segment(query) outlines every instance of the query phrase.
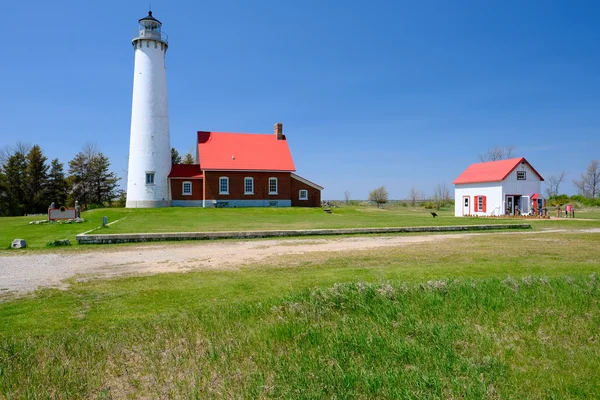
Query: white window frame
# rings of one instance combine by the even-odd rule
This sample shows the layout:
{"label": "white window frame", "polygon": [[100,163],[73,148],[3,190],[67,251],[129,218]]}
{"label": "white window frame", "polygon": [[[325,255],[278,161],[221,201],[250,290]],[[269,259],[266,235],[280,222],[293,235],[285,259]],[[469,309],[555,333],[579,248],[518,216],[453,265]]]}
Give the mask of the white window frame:
{"label": "white window frame", "polygon": [[[253,195],[254,193],[254,178],[252,177],[245,177],[244,180],[244,194],[247,195]],[[246,190],[248,189],[248,185],[247,184],[249,181],[251,189],[250,191]]]}
{"label": "white window frame", "polygon": [[[275,177],[270,177],[268,181],[268,194],[271,195],[277,195],[278,193],[278,179]],[[271,182],[274,182],[275,184],[275,191],[272,191],[271,188]]]}
{"label": "white window frame", "polygon": [[[299,190],[299,200],[308,200],[308,190],[306,189],[303,189]],[[303,195],[304,193],[304,197]]]}
{"label": "white window frame", "polygon": [[[526,171],[517,171],[517,180],[526,180]],[[522,178],[519,177],[520,174],[522,174]]]}
{"label": "white window frame", "polygon": [[477,207],[477,211],[482,212],[483,212],[483,202],[484,197],[483,195],[479,195],[477,198],[478,202]]}
{"label": "white window frame", "polygon": [[[219,176],[219,194],[223,194],[228,195],[229,193],[229,178],[225,176],[221,176],[220,178]],[[226,183],[226,191],[222,191],[222,183],[224,179]]]}
{"label": "white window frame", "polygon": [[[190,181],[184,181],[182,184],[182,195],[189,196],[187,195],[192,195],[193,190],[192,189],[192,182]],[[185,187],[186,189],[186,184],[189,184],[189,192],[186,192]]]}
{"label": "white window frame", "polygon": [[[155,171],[146,171],[145,175],[145,184],[148,185],[155,185]],[[149,179],[150,178],[152,179]]]}

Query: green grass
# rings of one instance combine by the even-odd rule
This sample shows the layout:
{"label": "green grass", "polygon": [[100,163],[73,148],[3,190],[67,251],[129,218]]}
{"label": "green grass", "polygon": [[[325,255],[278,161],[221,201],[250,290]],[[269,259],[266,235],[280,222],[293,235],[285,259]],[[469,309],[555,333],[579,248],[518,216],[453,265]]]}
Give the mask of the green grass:
{"label": "green grass", "polygon": [[208,271],[72,283],[70,291],[44,290],[34,296],[0,304],[0,397],[107,398],[212,398],[332,398],[598,398],[600,394],[597,372],[600,368],[600,283],[598,233],[548,233],[523,235],[487,234],[400,247],[342,253],[315,253],[278,258],[234,271]]}
{"label": "green grass", "polygon": [[83,223],[63,224],[51,224],[29,225],[29,222],[48,219],[44,216],[16,217],[0,217],[0,251],[9,248],[13,240],[18,238],[26,240],[28,249],[40,249],[45,248],[48,242],[52,242],[56,240],[67,239],[76,247],[75,235],[101,226],[102,216],[107,216],[110,222],[114,221],[124,216],[127,211],[124,209],[96,209],[82,213]]}
{"label": "green grass", "polygon": [[99,229],[93,233],[203,232],[210,231],[224,231],[298,229],[350,228],[367,227],[393,227],[519,223],[523,222],[530,223],[534,229],[557,228],[583,228],[600,226],[600,211],[577,211],[577,218],[590,220],[586,221],[564,219],[560,220],[551,220],[500,218],[455,218],[452,209],[444,209],[437,211],[439,217],[434,219],[426,208],[392,207],[385,209],[361,206],[334,208],[332,214],[327,214],[319,208],[246,208],[224,209],[182,208],[143,209],[97,209],[83,213],[84,223],[67,225],[28,225],[30,221],[42,219],[45,217],[10,217],[0,218],[0,250],[8,248],[13,239],[20,238],[27,240],[28,249],[44,249],[47,243],[55,240],[68,239],[74,244],[70,249],[78,248],[75,239],[76,234],[100,227],[102,216],[107,216],[110,222],[121,220],[107,228]]}

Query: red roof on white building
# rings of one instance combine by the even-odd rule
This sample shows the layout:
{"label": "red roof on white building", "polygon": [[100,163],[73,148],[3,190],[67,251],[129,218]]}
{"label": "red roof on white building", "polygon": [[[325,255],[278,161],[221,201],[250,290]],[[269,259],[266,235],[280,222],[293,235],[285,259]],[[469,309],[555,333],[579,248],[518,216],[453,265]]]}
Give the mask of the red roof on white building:
{"label": "red roof on white building", "polygon": [[531,165],[524,157],[504,160],[478,163],[470,165],[452,184],[482,183],[489,182],[499,182],[504,180],[517,166],[523,162],[527,164],[540,179],[541,181],[545,181],[542,177]]}
{"label": "red roof on white building", "polygon": [[275,134],[253,134],[198,131],[198,147],[201,170],[210,170],[233,171],[237,170],[258,171],[273,171],[292,172],[296,170],[287,141],[284,136],[279,140]]}

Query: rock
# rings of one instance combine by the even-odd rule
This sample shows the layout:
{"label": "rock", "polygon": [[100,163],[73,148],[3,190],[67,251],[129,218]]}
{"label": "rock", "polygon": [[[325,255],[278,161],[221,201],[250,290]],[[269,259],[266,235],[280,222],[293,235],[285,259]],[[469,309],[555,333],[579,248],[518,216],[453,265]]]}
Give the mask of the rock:
{"label": "rock", "polygon": [[26,248],[26,241],[23,239],[16,239],[12,241],[11,248],[15,249],[22,248]]}

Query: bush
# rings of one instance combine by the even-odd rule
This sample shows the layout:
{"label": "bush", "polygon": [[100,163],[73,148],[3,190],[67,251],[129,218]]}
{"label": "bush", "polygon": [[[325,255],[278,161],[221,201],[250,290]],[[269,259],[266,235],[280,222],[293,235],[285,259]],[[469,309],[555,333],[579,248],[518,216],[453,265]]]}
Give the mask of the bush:
{"label": "bush", "polygon": [[56,247],[67,246],[71,246],[69,239],[63,239],[61,240],[57,240],[51,241],[47,243],[47,247]]}
{"label": "bush", "polygon": [[548,205],[554,207],[558,206],[562,206],[569,203],[570,201],[569,197],[565,194],[560,194],[562,195],[552,196],[548,199]]}
{"label": "bush", "polygon": [[591,207],[599,207],[600,205],[600,198],[590,198],[580,195],[575,195],[570,198],[572,202],[578,202],[580,206]]}

